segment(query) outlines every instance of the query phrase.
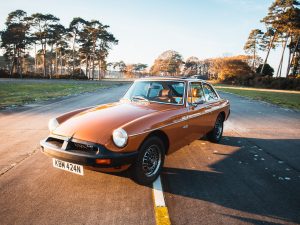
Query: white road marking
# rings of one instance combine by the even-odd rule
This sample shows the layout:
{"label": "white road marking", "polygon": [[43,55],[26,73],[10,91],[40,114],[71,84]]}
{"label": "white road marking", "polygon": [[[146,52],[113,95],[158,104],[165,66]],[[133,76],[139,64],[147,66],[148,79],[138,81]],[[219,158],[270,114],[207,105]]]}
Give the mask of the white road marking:
{"label": "white road marking", "polygon": [[161,184],[161,180],[160,176],[154,181],[153,186],[153,193],[155,205],[157,207],[164,207],[166,206],[165,203],[163,192],[162,186]]}
{"label": "white road marking", "polygon": [[161,184],[161,180],[160,175],[153,183],[153,191],[154,207],[155,215],[156,225],[171,225],[170,217],[169,216],[168,209],[166,206],[163,193],[163,189]]}

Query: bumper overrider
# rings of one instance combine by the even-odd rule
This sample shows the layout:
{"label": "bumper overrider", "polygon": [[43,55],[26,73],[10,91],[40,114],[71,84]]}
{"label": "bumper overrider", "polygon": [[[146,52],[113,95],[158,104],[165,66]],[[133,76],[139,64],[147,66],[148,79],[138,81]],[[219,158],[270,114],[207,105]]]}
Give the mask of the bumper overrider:
{"label": "bumper overrider", "polygon": [[91,167],[110,168],[117,168],[124,165],[129,165],[133,163],[137,158],[138,152],[123,153],[119,153],[111,151],[107,149],[103,146],[95,143],[87,142],[71,138],[64,137],[51,135],[47,138],[40,141],[41,149],[42,152],[51,157],[65,161],[78,164],[85,166]]}

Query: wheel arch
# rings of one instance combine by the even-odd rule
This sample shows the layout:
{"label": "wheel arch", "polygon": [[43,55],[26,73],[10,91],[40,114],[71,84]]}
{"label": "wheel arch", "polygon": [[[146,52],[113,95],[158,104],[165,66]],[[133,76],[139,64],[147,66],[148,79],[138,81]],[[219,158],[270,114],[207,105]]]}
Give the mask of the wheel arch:
{"label": "wheel arch", "polygon": [[157,137],[161,139],[164,145],[165,149],[165,153],[167,156],[170,145],[169,138],[165,132],[161,130],[156,130],[151,132],[144,138],[144,139],[140,146],[150,137],[156,136]]}

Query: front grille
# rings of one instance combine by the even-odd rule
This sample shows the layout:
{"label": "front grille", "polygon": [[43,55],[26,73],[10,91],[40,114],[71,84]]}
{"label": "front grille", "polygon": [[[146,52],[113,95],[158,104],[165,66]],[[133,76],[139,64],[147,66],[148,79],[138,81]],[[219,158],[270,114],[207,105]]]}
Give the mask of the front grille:
{"label": "front grille", "polygon": [[98,146],[92,144],[75,142],[75,139],[73,142],[72,140],[68,141],[68,142],[67,146],[64,146],[64,141],[66,140],[59,139],[55,137],[50,137],[47,139],[47,143],[48,143],[56,147],[56,148],[72,152],[85,153],[91,154],[95,154],[99,153],[99,149]]}
{"label": "front grille", "polygon": [[77,151],[87,152],[94,153],[98,152],[98,148],[97,146],[80,143],[74,142],[70,141],[72,142],[69,142],[69,144],[68,149]]}
{"label": "front grille", "polygon": [[51,137],[49,138],[48,138],[47,142],[57,147],[57,148],[61,148],[64,142],[64,140],[59,139]]}

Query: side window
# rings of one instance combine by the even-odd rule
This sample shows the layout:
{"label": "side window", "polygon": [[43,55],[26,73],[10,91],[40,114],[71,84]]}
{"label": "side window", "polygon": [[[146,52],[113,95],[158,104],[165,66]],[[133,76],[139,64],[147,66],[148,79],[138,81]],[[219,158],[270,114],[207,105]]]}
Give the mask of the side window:
{"label": "side window", "polygon": [[173,96],[174,101],[178,104],[182,104],[183,102],[184,89],[185,85],[183,82],[178,82],[171,85],[173,92],[172,90]]}
{"label": "side window", "polygon": [[188,102],[189,104],[198,103],[202,101],[206,102],[205,101],[204,93],[202,87],[202,86],[200,82],[192,82],[191,84],[190,82],[190,87],[188,97]]}
{"label": "side window", "polygon": [[207,84],[203,84],[203,88],[206,100],[209,101],[217,100],[218,98],[217,94],[216,93],[213,88],[209,85]]}

